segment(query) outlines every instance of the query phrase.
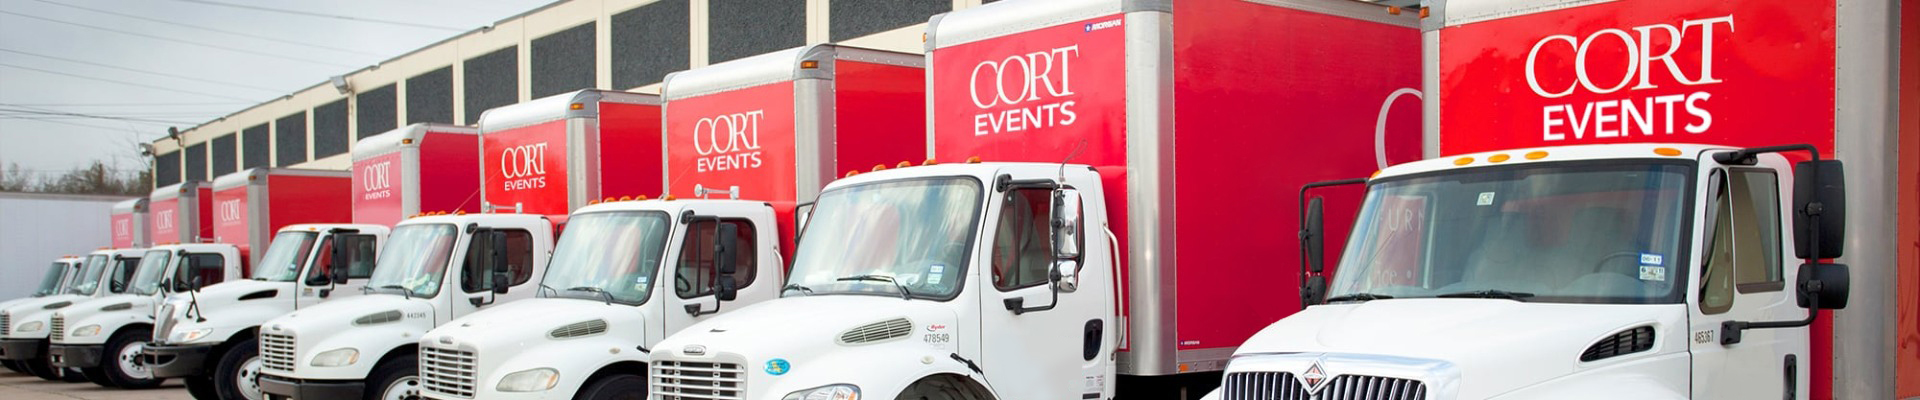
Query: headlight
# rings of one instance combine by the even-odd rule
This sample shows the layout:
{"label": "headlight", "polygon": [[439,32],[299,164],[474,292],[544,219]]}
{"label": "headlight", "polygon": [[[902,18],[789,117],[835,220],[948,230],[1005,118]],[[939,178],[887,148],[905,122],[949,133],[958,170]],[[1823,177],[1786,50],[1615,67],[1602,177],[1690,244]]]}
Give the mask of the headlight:
{"label": "headlight", "polygon": [[861,392],[857,386],[849,384],[836,384],[792,392],[784,397],[783,400],[858,400]]}
{"label": "headlight", "polygon": [[316,355],[310,363],[311,366],[320,367],[336,367],[350,365],[356,362],[359,354],[356,348],[340,348],[323,352]]}
{"label": "headlight", "polygon": [[550,368],[540,368],[511,373],[502,378],[496,389],[503,392],[528,392],[548,390],[556,385],[559,377],[558,371]]}
{"label": "headlight", "polygon": [[195,341],[206,337],[211,333],[212,329],[209,328],[205,329],[199,329],[183,331],[177,331],[172,334],[168,342],[177,343],[183,343]]}
{"label": "headlight", "polygon": [[94,336],[99,334],[101,330],[101,325],[86,325],[73,330],[71,335],[78,337]]}
{"label": "headlight", "polygon": [[44,328],[44,324],[39,321],[33,321],[21,325],[17,330],[22,333],[35,332],[39,331]]}

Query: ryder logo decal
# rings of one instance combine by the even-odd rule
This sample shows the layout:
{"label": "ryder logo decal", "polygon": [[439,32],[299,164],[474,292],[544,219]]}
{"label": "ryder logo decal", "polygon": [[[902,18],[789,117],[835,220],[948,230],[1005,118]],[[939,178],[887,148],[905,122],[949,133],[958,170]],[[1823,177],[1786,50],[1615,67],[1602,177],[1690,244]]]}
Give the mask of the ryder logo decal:
{"label": "ryder logo decal", "polygon": [[[972,104],[981,110],[972,118],[975,136],[1072,125],[1078,118],[1073,109],[1076,101],[1068,97],[1075,95],[1071,81],[1073,61],[1080,56],[1078,44],[1007,56],[998,60],[990,59],[976,64],[970,73],[969,82]],[[1086,30],[1092,32],[1097,24],[1088,24]]]}
{"label": "ryder logo decal", "polygon": [[502,184],[502,189],[506,191],[537,189],[546,187],[546,150],[548,145],[545,141],[540,143],[509,147],[502,150],[499,158],[502,176],[505,180]]}
{"label": "ryder logo decal", "polygon": [[760,146],[759,125],[765,114],[763,110],[749,111],[699,119],[693,126],[692,142],[696,152],[700,157],[696,159],[697,172],[721,171],[758,168],[762,165]]}
{"label": "ryder logo decal", "polygon": [[372,200],[392,197],[391,188],[391,161],[386,161],[362,166],[358,172],[362,191],[361,200]]}
{"label": "ryder logo decal", "polygon": [[[1550,104],[1541,108],[1541,139],[1548,141],[1640,135],[1666,135],[1683,131],[1690,134],[1703,134],[1713,126],[1711,85],[1727,82],[1714,71],[1716,42],[1729,39],[1736,26],[1733,15],[1599,30],[1580,36],[1561,34],[1547,36],[1536,42],[1528,52],[1525,67],[1526,83],[1533,93],[1544,98],[1555,99],[1579,93],[1607,95],[1599,100]],[[1570,57],[1572,62],[1542,63],[1542,57]],[[1684,87],[1678,93],[1669,87]]]}

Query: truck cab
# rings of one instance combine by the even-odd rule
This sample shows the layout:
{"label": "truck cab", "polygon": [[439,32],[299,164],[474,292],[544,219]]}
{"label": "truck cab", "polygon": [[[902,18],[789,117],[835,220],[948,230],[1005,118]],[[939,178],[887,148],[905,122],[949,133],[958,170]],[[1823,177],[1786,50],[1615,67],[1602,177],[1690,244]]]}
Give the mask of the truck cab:
{"label": "truck cab", "polygon": [[203,287],[240,279],[245,268],[243,257],[235,246],[223,244],[168,244],[146,249],[124,293],[78,302],[55,313],[51,319],[51,344],[49,354],[52,365],[78,369],[90,380],[106,386],[133,389],[157,387],[165,378],[156,378],[139,359],[146,342],[151,338],[156,308],[171,296],[193,297]]}
{"label": "truck cab", "polygon": [[49,363],[46,351],[49,345],[49,325],[52,316],[57,311],[86,300],[124,292],[127,278],[138,261],[139,253],[136,249],[95,251],[84,257],[63,257],[52,263],[50,271],[57,271],[70,276],[55,292],[39,295],[45,289],[36,292],[37,296],[11,301],[4,308],[0,308],[0,359],[32,375],[49,380],[62,379],[61,369],[54,367]]}
{"label": "truck cab", "polygon": [[[1809,325],[1819,310],[1846,307],[1847,267],[1822,261],[1839,257],[1846,215],[1839,161],[1788,162],[1812,146],[1754,148],[1677,144],[1620,144],[1538,148],[1468,154],[1392,166],[1363,181],[1368,190],[1331,280],[1314,279],[1303,289],[1313,306],[1268,326],[1237,350],[1213,399],[1353,398],[1358,399],[1690,398],[1703,399],[1808,398],[1811,363]],[[1305,199],[1305,274],[1321,276],[1317,201]]]}
{"label": "truck cab", "polygon": [[477,312],[430,331],[419,340],[423,397],[447,399],[577,398],[602,399],[645,393],[649,353],[656,343],[685,327],[744,306],[777,297],[784,267],[774,206],[764,202],[736,200],[668,200],[613,201],[584,207],[569,217],[569,225],[540,284],[539,297]]}
{"label": "truck cab", "polygon": [[527,214],[463,214],[414,217],[394,226],[362,295],[318,304],[267,321],[260,327],[259,348],[261,367],[259,386],[271,398],[387,398],[388,392],[407,393],[418,392],[417,342],[424,333],[446,322],[489,306],[535,297],[537,282],[552,252],[555,224],[544,216]]}
{"label": "truck cab", "polygon": [[655,399],[746,398],[791,399],[916,398],[1111,398],[1116,348],[1114,258],[1118,248],[1108,226],[1100,174],[1086,165],[1043,163],[967,163],[908,167],[860,174],[827,184],[800,227],[802,233],[782,297],[739,309],[693,325],[656,345],[649,384]]}
{"label": "truck cab", "polygon": [[353,224],[296,224],[279,229],[249,278],[207,287],[192,296],[170,298],[155,314],[157,324],[150,342],[144,346],[142,363],[159,378],[186,378],[188,388],[199,398],[262,399],[256,379],[259,373],[257,329],[263,322],[295,310],[310,307],[323,301],[360,294],[372,272],[379,246],[390,230],[382,225]]}

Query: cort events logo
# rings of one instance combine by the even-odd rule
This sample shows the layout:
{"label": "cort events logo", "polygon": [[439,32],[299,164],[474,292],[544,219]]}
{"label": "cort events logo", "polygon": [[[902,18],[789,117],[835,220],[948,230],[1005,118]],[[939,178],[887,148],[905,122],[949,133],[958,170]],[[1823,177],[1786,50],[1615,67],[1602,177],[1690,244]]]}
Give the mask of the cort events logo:
{"label": "cort events logo", "polygon": [[[1078,119],[1073,109],[1075,101],[1064,97],[1075,95],[1071,83],[1072,60],[1081,55],[1077,44],[1047,50],[1013,55],[997,60],[987,60],[976,64],[969,75],[969,87],[972,103],[982,111],[974,116],[974,135],[983,135],[1071,125]],[[1089,32],[1095,29],[1097,23],[1086,26]]]}
{"label": "cort events logo", "polygon": [[692,135],[694,149],[700,157],[696,161],[696,172],[707,172],[759,168],[763,163],[761,159],[759,131],[760,122],[764,116],[764,109],[698,119],[694,125]]}
{"label": "cort events logo", "polygon": [[[1629,92],[1660,89],[1658,73],[1684,86],[1698,86],[1724,83],[1714,73],[1716,35],[1723,39],[1735,29],[1733,16],[1726,16],[1681,21],[1677,24],[1650,24],[1623,29],[1613,28],[1601,29],[1582,37],[1566,34],[1546,36],[1533,45],[1526,58],[1526,81],[1533,93],[1547,99],[1561,98],[1582,91],[1603,95],[1624,91]],[[1687,93],[1666,93],[1624,97],[1587,102],[1583,104],[1553,104],[1542,108],[1542,139],[1550,141],[1573,139],[1621,137],[1636,134],[1645,136],[1676,133],[1676,127],[1690,134],[1705,133],[1714,121],[1707,105],[1712,95],[1703,89]],[[1536,62],[1543,53],[1562,54],[1572,51],[1571,68],[1542,69]],[[1623,55],[1623,59],[1605,60],[1591,57],[1597,47],[1605,55]],[[1683,60],[1697,60],[1697,65],[1684,65],[1676,60],[1676,54]],[[1603,68],[1589,67],[1589,61],[1608,66]]]}
{"label": "cort events logo", "polygon": [[499,157],[501,168],[503,190],[508,191],[538,189],[548,187],[545,180],[546,168],[546,151],[549,143],[541,142],[539,143],[514,146],[503,149]]}
{"label": "cort events logo", "polygon": [[390,171],[391,161],[385,161],[362,166],[359,171],[360,175],[358,179],[363,189],[362,200],[371,200],[388,198],[392,196],[391,191]]}

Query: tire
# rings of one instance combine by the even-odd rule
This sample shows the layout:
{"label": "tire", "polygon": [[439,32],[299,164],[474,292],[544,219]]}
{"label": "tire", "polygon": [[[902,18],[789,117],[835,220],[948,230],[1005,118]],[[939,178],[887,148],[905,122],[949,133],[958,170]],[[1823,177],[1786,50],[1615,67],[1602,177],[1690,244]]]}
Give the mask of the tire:
{"label": "tire", "polygon": [[895,400],[983,400],[993,398],[982,389],[958,376],[950,375],[938,375],[923,379],[911,385],[897,396]]}
{"label": "tire", "polygon": [[20,366],[15,360],[0,360],[0,365],[4,365],[6,369],[17,373],[26,374],[27,372],[24,367]]}
{"label": "tire", "polygon": [[420,391],[420,382],[418,378],[418,360],[417,352],[408,352],[385,361],[376,366],[369,378],[363,397],[367,400],[400,399],[417,399]]}
{"label": "tire", "polygon": [[212,377],[200,376],[190,376],[183,378],[188,393],[196,400],[219,400],[219,394]]}
{"label": "tire", "polygon": [[48,381],[60,381],[60,369],[51,365],[50,360],[49,351],[50,343],[46,342],[42,342],[40,346],[40,355],[39,357],[18,362],[21,366],[29,374]]}
{"label": "tire", "polygon": [[114,387],[125,389],[149,389],[159,386],[166,379],[153,377],[151,372],[140,362],[140,354],[145,344],[145,340],[151,336],[150,329],[141,327],[135,327],[122,330],[114,334],[103,349],[100,367]]}
{"label": "tire", "polygon": [[69,383],[83,383],[91,381],[81,370],[73,368],[65,368],[60,370],[61,376],[61,381]]}
{"label": "tire", "polygon": [[643,377],[623,374],[602,376],[589,383],[575,396],[573,400],[645,400],[648,396],[647,380]]}
{"label": "tire", "polygon": [[258,339],[251,338],[232,343],[219,359],[213,370],[212,382],[220,400],[261,400],[265,398],[258,385],[258,380],[260,373],[261,361],[258,356]]}
{"label": "tire", "polygon": [[113,384],[106,376],[105,371],[101,368],[84,368],[80,370],[80,374],[85,377],[85,380],[103,387],[114,388]]}

